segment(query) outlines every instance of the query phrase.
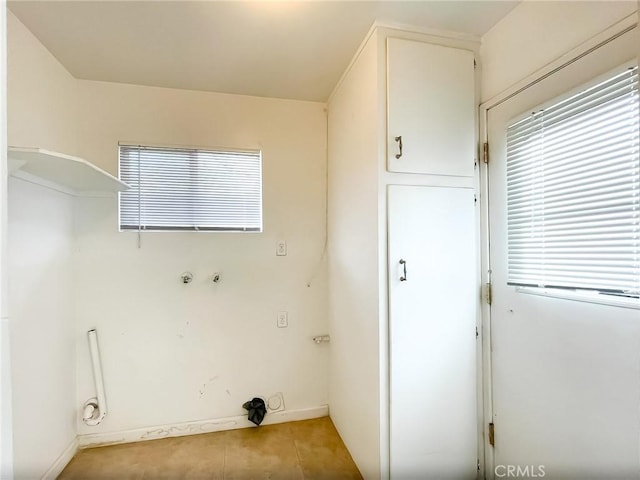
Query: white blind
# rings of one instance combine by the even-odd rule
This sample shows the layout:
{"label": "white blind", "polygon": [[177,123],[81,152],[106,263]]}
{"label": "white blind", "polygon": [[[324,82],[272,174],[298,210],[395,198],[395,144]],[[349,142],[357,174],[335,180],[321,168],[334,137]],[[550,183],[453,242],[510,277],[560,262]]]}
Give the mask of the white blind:
{"label": "white blind", "polygon": [[519,285],[594,290],[609,293],[638,297],[640,293],[640,187],[638,67],[622,72],[565,100],[543,109],[507,128],[508,284]]}
{"label": "white blind", "polygon": [[119,145],[120,178],[131,186],[130,190],[120,193],[120,229],[125,230],[198,230],[237,231],[262,231],[262,219],[261,155],[259,151],[244,152],[144,146],[136,145]]}

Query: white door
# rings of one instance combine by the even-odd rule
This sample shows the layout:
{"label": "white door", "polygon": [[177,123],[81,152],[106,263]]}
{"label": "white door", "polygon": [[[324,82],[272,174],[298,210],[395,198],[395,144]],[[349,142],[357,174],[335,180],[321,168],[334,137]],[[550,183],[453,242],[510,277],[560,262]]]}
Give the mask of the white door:
{"label": "white door", "polygon": [[475,109],[474,54],[470,51],[390,37],[387,41],[388,117],[388,171],[395,172],[463,176],[474,176],[475,142]]}
{"label": "white door", "polygon": [[640,471],[638,452],[640,432],[640,310],[541,295],[507,285],[507,226],[506,129],[511,122],[541,104],[564,94],[633,58],[638,40],[636,33],[628,33],[488,111],[489,169],[490,265],[492,285],[491,323],[493,420],[495,427],[494,469],[487,476],[506,477],[509,468],[553,479],[614,478],[638,478]]}
{"label": "white door", "polygon": [[476,377],[476,248],[474,195],[472,189],[404,186],[388,186],[389,241],[390,353],[390,459],[392,479],[471,479],[476,477],[477,448]]}

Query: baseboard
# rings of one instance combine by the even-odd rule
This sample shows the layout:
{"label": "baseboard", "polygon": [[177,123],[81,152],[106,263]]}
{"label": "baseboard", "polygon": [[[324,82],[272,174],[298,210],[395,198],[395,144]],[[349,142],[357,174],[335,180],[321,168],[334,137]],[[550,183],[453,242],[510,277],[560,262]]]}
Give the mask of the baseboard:
{"label": "baseboard", "polygon": [[[215,419],[211,419],[182,423],[156,426],[123,431],[78,435],[77,440],[79,448],[88,448],[118,444],[197,434],[214,432],[235,429],[256,427],[253,423],[249,422],[245,415]],[[328,416],[329,412],[328,404],[316,407],[294,410],[287,410],[270,413],[266,415],[262,425],[266,425],[303,420]]]}
{"label": "baseboard", "polygon": [[67,447],[48,470],[45,473],[42,477],[42,480],[55,480],[60,474],[71,460],[78,450],[79,446],[77,438],[74,439]]}

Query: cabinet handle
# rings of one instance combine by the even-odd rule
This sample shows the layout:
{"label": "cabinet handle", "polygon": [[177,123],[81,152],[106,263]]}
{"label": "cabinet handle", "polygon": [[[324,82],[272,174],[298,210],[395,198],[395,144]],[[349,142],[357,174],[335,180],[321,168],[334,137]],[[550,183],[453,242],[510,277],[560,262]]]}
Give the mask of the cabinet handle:
{"label": "cabinet handle", "polygon": [[395,141],[399,143],[399,153],[395,155],[396,160],[397,159],[400,159],[403,153],[403,149],[402,136],[396,136],[395,139]]}
{"label": "cabinet handle", "polygon": [[403,276],[401,276],[399,280],[402,281],[407,281],[407,263],[404,259],[400,259],[399,263],[403,266]]}

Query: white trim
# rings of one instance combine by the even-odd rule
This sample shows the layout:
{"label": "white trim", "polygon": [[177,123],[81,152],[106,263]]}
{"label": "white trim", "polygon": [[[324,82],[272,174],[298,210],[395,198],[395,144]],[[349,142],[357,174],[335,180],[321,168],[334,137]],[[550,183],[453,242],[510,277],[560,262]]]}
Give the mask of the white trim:
{"label": "white trim", "polygon": [[[494,479],[494,449],[489,445],[488,424],[493,422],[492,368],[491,343],[491,314],[490,305],[482,298],[481,305],[481,327],[479,331],[482,351],[482,395],[483,407],[481,411],[483,424],[481,432],[483,439],[483,457],[481,461],[481,469],[479,477],[483,479]],[[490,245],[488,188],[488,165],[483,162],[482,144],[487,141],[487,109],[481,109],[479,116],[479,135],[480,143],[478,164],[479,186],[479,211],[480,233],[480,269],[481,286],[491,282],[491,270],[489,252]]]}
{"label": "white trim", "polygon": [[[136,442],[205,433],[209,433],[235,429],[256,427],[249,421],[245,415],[231,417],[201,420],[198,421],[154,426],[129,430],[81,435],[77,437],[79,448],[88,448],[118,444]],[[302,409],[281,411],[267,414],[262,425],[268,425],[324,417],[329,415],[329,408],[327,404],[321,406]]]}
{"label": "white trim", "polygon": [[516,286],[515,288],[518,293],[528,294],[585,302],[640,310],[640,300],[633,298],[618,297],[614,295],[609,295],[599,294],[598,292],[578,291],[540,287]]}
{"label": "white trim", "polygon": [[426,35],[432,37],[437,37],[441,39],[452,40],[460,40],[479,44],[482,38],[478,35],[454,31],[437,29],[419,26],[397,22],[376,20],[373,24],[373,27],[400,31],[400,32],[404,33]]}
{"label": "white trim", "polygon": [[52,465],[45,473],[42,477],[42,480],[55,480],[60,474],[68,464],[77,452],[79,447],[77,438],[74,438],[73,440],[61,454]]}

